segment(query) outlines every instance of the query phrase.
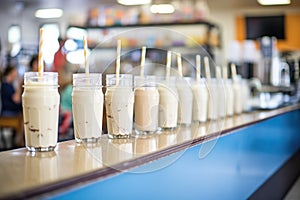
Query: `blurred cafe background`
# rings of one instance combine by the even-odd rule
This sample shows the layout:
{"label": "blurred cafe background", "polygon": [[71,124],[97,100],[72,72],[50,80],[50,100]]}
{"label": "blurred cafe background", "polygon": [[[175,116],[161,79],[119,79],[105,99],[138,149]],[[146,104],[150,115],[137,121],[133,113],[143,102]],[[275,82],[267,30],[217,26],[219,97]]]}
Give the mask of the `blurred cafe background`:
{"label": "blurred cafe background", "polygon": [[[299,133],[300,105],[300,0],[19,0],[0,0],[0,75],[1,79],[0,124],[0,199],[100,199],[200,199],[296,199],[300,199],[300,137]],[[155,134],[148,134],[152,130],[144,129],[147,134],[130,137],[131,133],[126,127],[126,139],[109,138],[106,125],[115,123],[119,134],[121,127],[114,121],[126,121],[126,111],[131,108],[127,102],[123,111],[110,101],[102,108],[116,108],[119,116],[117,120],[109,114],[101,119],[103,123],[97,142],[89,144],[76,142],[74,136],[73,124],[72,105],[72,74],[85,71],[85,56],[87,52],[90,72],[102,73],[102,82],[105,83],[105,75],[116,72],[116,57],[121,58],[121,74],[136,74],[140,66],[142,46],[147,47],[144,75],[166,75],[167,52],[172,51],[171,75],[181,72],[184,77],[197,77],[196,87],[184,87],[189,93],[181,93],[181,99],[196,103],[181,103],[206,119],[191,119],[192,112],[188,112],[190,121],[184,125],[177,121],[177,114],[186,108],[177,110],[177,99],[168,102],[159,100],[173,113],[170,118],[175,119],[175,127],[163,127],[158,131],[158,110],[163,113],[164,107],[156,103],[161,96],[168,100],[168,95],[160,95],[156,86],[149,89],[147,85],[142,88],[148,96],[154,99],[153,104],[145,104],[149,97],[139,100],[144,116],[138,118],[136,114],[131,113],[136,131],[136,119],[142,118],[146,122],[156,123]],[[37,71],[39,46],[43,46],[43,55],[44,71],[58,72],[58,79],[60,99],[58,130],[58,145],[49,152],[34,152],[25,150],[24,125],[34,134],[40,131],[28,122],[23,122],[22,97],[25,72]],[[201,76],[211,83],[210,87],[203,83],[195,64],[201,64]],[[90,108],[102,114],[101,103],[89,104]],[[117,40],[123,41],[121,55],[117,57]],[[176,55],[182,55],[182,70],[178,70]],[[221,112],[208,119],[207,108]],[[79,116],[87,116],[90,112],[86,108],[79,111]],[[210,68],[212,80],[205,73],[204,64]],[[41,27],[44,31],[43,45],[39,44]],[[149,114],[157,114],[154,120],[144,117]],[[85,127],[94,127],[83,117]],[[40,140],[44,133],[40,132],[34,139]],[[130,95],[137,91],[128,86]],[[241,110],[233,112],[233,104]],[[201,54],[201,63],[194,58]],[[225,108],[232,106],[231,115]],[[227,85],[219,90],[220,82]],[[180,80],[175,83],[184,86]],[[98,94],[102,93],[97,84]],[[92,105],[100,105],[96,110]],[[78,103],[85,102],[83,97]]]}
{"label": "blurred cafe background", "polygon": [[[166,53],[158,49],[169,50],[182,53],[183,58],[183,72],[185,76],[195,75],[192,68],[195,64],[194,58],[199,52],[209,55],[213,60],[215,65],[228,66],[233,63],[237,66],[237,71],[244,79],[248,79],[252,94],[251,103],[251,109],[273,109],[283,105],[299,101],[300,23],[300,0],[294,0],[285,4],[279,2],[279,5],[267,5],[274,1],[252,0],[228,0],[224,1],[212,0],[176,0],[172,1],[160,0],[153,0],[137,1],[138,5],[134,5],[135,1],[117,0],[68,0],[64,1],[54,0],[5,0],[1,2],[0,23],[0,67],[2,79],[9,79],[16,92],[21,91],[24,72],[36,69],[37,57],[39,42],[39,30],[42,26],[45,30],[44,61],[47,71],[58,71],[61,99],[61,108],[59,141],[73,139],[72,124],[70,87],[72,73],[82,71],[84,59],[82,37],[88,37],[89,58],[91,70],[102,73],[109,72],[116,56],[116,40],[121,38],[123,47],[122,60],[122,72],[131,72],[139,62],[141,46],[146,45],[149,49],[147,57],[149,63],[165,63]],[[1,127],[1,149],[8,149],[23,146],[25,142],[10,128]],[[13,102],[13,115],[19,118],[20,110],[20,98]],[[16,69],[17,73],[9,72],[5,69],[9,66]],[[5,100],[5,94],[1,92],[1,101]],[[18,131],[23,131],[21,126],[16,125]]]}

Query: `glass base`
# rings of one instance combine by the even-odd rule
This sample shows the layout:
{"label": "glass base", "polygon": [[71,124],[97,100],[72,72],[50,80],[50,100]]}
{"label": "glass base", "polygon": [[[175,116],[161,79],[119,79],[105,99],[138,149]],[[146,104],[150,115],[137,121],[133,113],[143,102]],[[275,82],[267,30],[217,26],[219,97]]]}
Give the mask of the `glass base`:
{"label": "glass base", "polygon": [[163,131],[169,131],[174,130],[178,127],[160,127],[160,130]]}
{"label": "glass base", "polygon": [[136,137],[140,137],[154,134],[158,132],[160,130],[151,131],[139,130],[135,130],[133,136]]}
{"label": "glass base", "polygon": [[193,120],[193,123],[204,123],[208,121],[209,120]]}
{"label": "glass base", "polygon": [[191,123],[178,123],[179,126],[184,127],[190,127],[191,125]]}
{"label": "glass base", "polygon": [[43,152],[54,151],[55,147],[56,146],[42,147],[38,147],[26,146],[27,150],[33,152]]}
{"label": "glass base", "polygon": [[108,133],[108,138],[113,139],[127,139],[131,137],[131,134],[112,134]]}
{"label": "glass base", "polygon": [[92,137],[94,138],[75,138],[76,142],[79,143],[95,143],[100,140],[100,137],[96,138]]}

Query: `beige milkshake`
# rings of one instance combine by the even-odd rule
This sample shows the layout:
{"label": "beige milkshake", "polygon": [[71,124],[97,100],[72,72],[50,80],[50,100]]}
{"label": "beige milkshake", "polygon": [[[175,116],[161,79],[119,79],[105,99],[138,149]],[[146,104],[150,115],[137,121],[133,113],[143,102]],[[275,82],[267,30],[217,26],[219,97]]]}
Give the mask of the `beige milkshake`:
{"label": "beige milkshake", "polygon": [[22,96],[23,114],[24,118],[25,140],[26,146],[28,150],[33,151],[49,151],[54,150],[57,143],[58,133],[58,125],[59,107],[60,97],[58,92],[57,77],[57,73],[51,72],[44,72],[42,77],[39,76],[37,72],[26,72],[24,79],[24,92]]}
{"label": "beige milkshake", "polygon": [[212,79],[214,80],[211,80],[210,84],[208,84],[209,99],[208,100],[208,116],[207,116],[209,120],[217,120],[219,116],[219,109],[220,104],[219,99],[219,85],[217,80],[216,79]]}
{"label": "beige milkshake", "polygon": [[222,118],[226,116],[226,89],[223,81],[222,80],[218,80],[218,103],[219,101],[218,106],[218,117]]}
{"label": "beige milkshake", "polygon": [[250,96],[250,89],[248,83],[246,79],[243,79],[241,85],[242,91],[243,95],[242,93],[243,103],[242,102],[243,106],[243,110],[244,112],[249,111],[249,103],[248,103]]}
{"label": "beige milkshake", "polygon": [[235,114],[239,114],[243,112],[243,95],[241,83],[241,79],[239,78],[237,78],[237,80],[233,82],[234,101],[234,112]]}
{"label": "beige milkshake", "polygon": [[179,101],[178,108],[178,124],[189,126],[191,123],[192,119],[192,115],[193,97],[193,93],[191,87],[191,78],[187,77],[178,80],[177,88]]}
{"label": "beige milkshake", "polygon": [[143,134],[152,133],[156,132],[158,128],[158,122],[159,100],[159,95],[158,90],[156,85],[156,81],[154,76],[150,76],[142,77],[136,76],[134,79],[135,83],[134,98],[135,128],[135,131],[137,135]]}
{"label": "beige milkshake", "polygon": [[74,130],[75,138],[77,142],[94,142],[98,140],[101,136],[102,132],[102,126],[103,104],[103,96],[101,84],[101,74],[92,73],[87,76],[86,74],[73,74],[73,81],[72,104],[74,124]]}
{"label": "beige milkshake", "polygon": [[225,84],[226,100],[226,115],[228,116],[232,116],[234,113],[234,98],[233,85],[231,80],[225,80]]}
{"label": "beige milkshake", "polygon": [[178,109],[178,95],[177,90],[175,84],[176,78],[174,77],[170,77],[166,80],[160,81],[159,88],[158,86],[159,96],[159,127],[162,129],[173,129],[177,127]]}
{"label": "beige milkshake", "polygon": [[193,98],[193,108],[192,117],[193,121],[199,122],[203,122],[207,121],[208,94],[208,92],[207,88],[205,84],[205,79],[201,79],[200,81],[194,82],[192,86]]}
{"label": "beige milkshake", "polygon": [[108,74],[106,77],[107,89],[105,95],[105,101],[107,122],[108,134],[110,138],[129,138],[132,132],[133,120],[133,115],[134,95],[132,87],[132,75],[126,74],[121,74],[119,78],[119,83],[120,84],[116,85],[116,76],[113,74]]}

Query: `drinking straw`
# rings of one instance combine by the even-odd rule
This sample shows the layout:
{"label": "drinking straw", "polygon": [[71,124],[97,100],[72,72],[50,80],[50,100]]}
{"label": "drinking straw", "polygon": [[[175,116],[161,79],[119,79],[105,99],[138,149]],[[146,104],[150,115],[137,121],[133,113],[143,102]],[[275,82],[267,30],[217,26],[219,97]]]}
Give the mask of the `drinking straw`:
{"label": "drinking straw", "polygon": [[209,62],[209,58],[208,57],[204,57],[204,64],[206,76],[206,78],[209,82],[211,80],[210,69]]}
{"label": "drinking straw", "polygon": [[85,72],[86,76],[89,76],[89,69],[87,57],[87,38],[85,37],[83,38],[84,46],[84,52],[85,66]]}
{"label": "drinking straw", "polygon": [[183,77],[182,68],[182,63],[181,54],[179,53],[177,53],[177,61],[178,69],[178,73],[180,77]]}
{"label": "drinking straw", "polygon": [[117,43],[117,52],[116,67],[116,85],[119,85],[120,67],[120,62],[121,46],[121,40],[118,40]]}
{"label": "drinking straw", "polygon": [[217,79],[221,79],[222,78],[221,73],[221,68],[218,66],[216,66],[216,77]]}
{"label": "drinking straw", "polygon": [[44,68],[43,56],[43,52],[44,36],[44,28],[40,28],[40,36],[39,47],[38,62],[38,73],[39,77],[42,77],[43,76]]}
{"label": "drinking straw", "polygon": [[141,68],[140,75],[143,79],[144,75],[144,67],[145,63],[146,51],[146,47],[144,46],[142,47],[141,60]]}
{"label": "drinking straw", "polygon": [[196,80],[199,82],[201,78],[201,61],[200,63],[201,59],[200,55],[196,55]]}
{"label": "drinking straw", "polygon": [[226,80],[228,79],[228,73],[227,66],[223,66],[222,68],[223,74],[223,79]]}
{"label": "drinking straw", "polygon": [[171,65],[171,55],[172,57],[171,51],[168,51],[167,53],[166,68],[166,80],[168,80],[170,75]]}
{"label": "drinking straw", "polygon": [[236,82],[237,81],[237,77],[236,66],[233,62],[231,65],[231,69],[233,82]]}

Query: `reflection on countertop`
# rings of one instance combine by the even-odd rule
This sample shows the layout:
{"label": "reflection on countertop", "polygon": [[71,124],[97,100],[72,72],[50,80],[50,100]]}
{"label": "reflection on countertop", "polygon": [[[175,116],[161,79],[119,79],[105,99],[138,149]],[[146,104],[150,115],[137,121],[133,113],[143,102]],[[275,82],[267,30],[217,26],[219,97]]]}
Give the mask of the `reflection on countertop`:
{"label": "reflection on countertop", "polygon": [[84,143],[80,144],[73,140],[59,143],[54,152],[37,153],[29,152],[24,148],[17,149],[9,151],[0,152],[0,198],[13,197],[23,197],[29,194],[38,188],[47,187],[63,182],[68,183],[68,180],[72,179],[74,185],[76,181],[81,182],[81,178],[88,174],[90,175],[99,174],[98,179],[110,176],[110,172],[104,175],[98,172],[110,169],[114,169],[113,173],[126,172],[133,170],[133,168],[163,157],[180,152],[186,149],[190,146],[198,144],[207,140],[211,141],[235,130],[290,111],[300,109],[300,104],[296,105],[269,111],[257,111],[229,117],[214,121],[209,121],[205,123],[193,123],[190,127],[183,126],[171,131],[163,131],[158,134],[153,134],[148,136],[126,139],[110,139],[104,134],[99,142],[91,144]]}

